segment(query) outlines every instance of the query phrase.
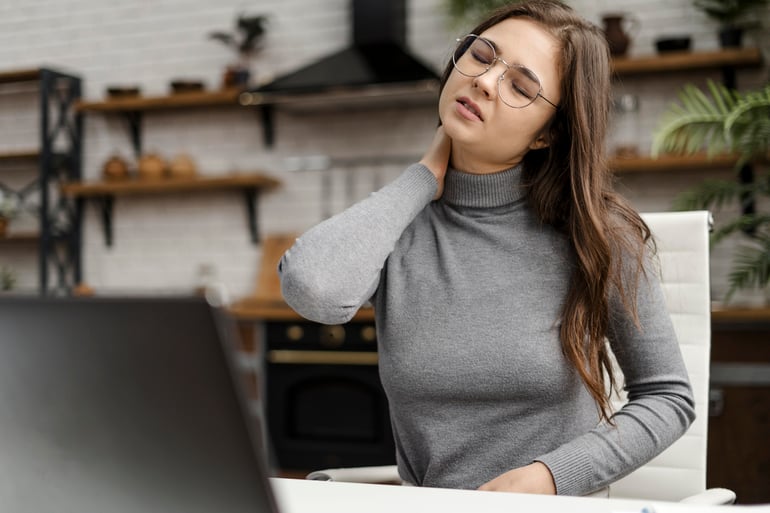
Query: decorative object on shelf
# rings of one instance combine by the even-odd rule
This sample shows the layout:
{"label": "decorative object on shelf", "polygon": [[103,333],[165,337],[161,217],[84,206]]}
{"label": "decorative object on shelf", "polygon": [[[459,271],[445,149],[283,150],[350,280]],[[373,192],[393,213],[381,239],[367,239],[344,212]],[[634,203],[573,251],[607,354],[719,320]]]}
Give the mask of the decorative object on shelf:
{"label": "decorative object on shelf", "polygon": [[191,92],[199,92],[205,89],[204,83],[202,81],[194,80],[179,79],[175,79],[170,82],[170,89],[172,94],[177,94]]}
{"label": "decorative object on shelf", "polygon": [[89,285],[83,282],[79,283],[73,288],[72,293],[75,296],[84,297],[91,296],[95,296],[95,290]]}
{"label": "decorative object on shelf", "polygon": [[19,212],[19,202],[17,197],[9,194],[1,189],[0,190],[0,239],[6,236],[9,223]]}
{"label": "decorative object on shelf", "polygon": [[759,23],[755,20],[750,20],[751,15],[756,10],[767,5],[769,0],[693,0],[693,5],[720,24],[719,37],[720,44],[723,48],[742,47],[742,35],[746,29],[758,27]]}
{"label": "decorative object on shelf", "polygon": [[128,163],[124,158],[117,154],[114,154],[106,160],[102,167],[102,175],[105,180],[110,181],[114,181],[125,180],[131,177]]}
{"label": "decorative object on shelf", "polygon": [[156,153],[147,153],[139,158],[137,170],[138,178],[146,180],[157,180],[165,177],[167,166],[166,161]]}
{"label": "decorative object on shelf", "polygon": [[192,158],[186,154],[179,154],[171,160],[168,166],[167,173],[170,178],[191,178],[197,176],[197,168]]}
{"label": "decorative object on shelf", "polygon": [[[666,113],[653,139],[653,155],[665,152],[692,154],[706,147],[711,155],[734,153],[739,156],[735,170],[740,170],[750,161],[767,159],[770,155],[770,84],[759,90],[740,93],[709,81],[710,97],[693,85],[688,85],[679,93],[681,104],[675,104]],[[733,233],[742,233],[748,237],[735,254],[725,301],[729,301],[737,290],[754,287],[767,289],[770,284],[770,214],[744,212],[717,229],[712,235],[712,243],[717,243]],[[770,170],[746,184],[736,180],[708,180],[678,196],[675,207],[681,209],[717,209],[729,203],[743,203],[757,196],[770,196]]]}
{"label": "decorative object on shelf", "polygon": [[691,47],[692,41],[691,36],[666,36],[664,37],[660,37],[655,40],[655,46],[658,53],[689,51]]}
{"label": "decorative object on shelf", "polygon": [[639,28],[639,19],[632,15],[625,13],[606,13],[602,15],[603,29],[608,42],[611,55],[616,56],[622,56],[626,54],[631,43],[633,37]]}
{"label": "decorative object on shelf", "polygon": [[15,272],[10,268],[3,265],[0,269],[0,292],[8,292],[14,289],[17,280]]}
{"label": "decorative object on shelf", "polygon": [[242,88],[249,85],[250,71],[248,64],[249,57],[261,49],[260,45],[265,35],[267,15],[249,15],[241,14],[236,18],[235,30],[231,32],[216,31],[209,34],[210,38],[220,41],[238,53],[238,61],[226,67],[223,77],[223,88]]}
{"label": "decorative object on shelf", "polygon": [[613,145],[612,156],[620,159],[637,158],[640,153],[638,145],[640,135],[639,124],[639,100],[638,96],[631,94],[622,94],[615,99],[613,103],[612,122],[612,129],[613,137],[611,138]]}
{"label": "decorative object on shelf", "polygon": [[138,97],[141,92],[141,88],[138,86],[131,85],[133,86],[108,86],[106,90],[107,96],[111,98],[117,99],[122,98],[129,98]]}

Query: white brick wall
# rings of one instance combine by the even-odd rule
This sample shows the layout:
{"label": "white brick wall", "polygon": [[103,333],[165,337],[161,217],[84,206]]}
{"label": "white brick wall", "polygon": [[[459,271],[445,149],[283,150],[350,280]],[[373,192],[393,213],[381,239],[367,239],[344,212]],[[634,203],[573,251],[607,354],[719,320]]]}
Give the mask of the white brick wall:
{"label": "white brick wall", "polygon": [[[229,50],[205,36],[212,30],[230,29],[237,12],[266,13],[271,17],[264,52],[252,59],[252,71],[257,80],[267,80],[348,44],[348,0],[263,0],[257,3],[240,0],[125,0],[118,2],[90,0],[3,0],[0,4],[0,70],[47,65],[73,71],[83,77],[86,99],[100,99],[109,84],[137,84],[146,95],[165,94],[172,78],[201,79],[211,88],[218,87],[222,70],[234,57]],[[325,154],[334,157],[394,155],[418,156],[431,137],[436,115],[432,107],[405,110],[391,109],[334,116],[330,113],[302,116],[279,112],[276,117],[276,145],[265,149],[258,117],[246,109],[236,107],[149,113],[144,116],[144,148],[170,158],[182,152],[191,155],[205,174],[261,169],[282,179],[284,188],[261,197],[259,217],[261,233],[305,230],[330,212],[337,212],[398,174],[402,166],[390,164],[338,168],[329,175],[330,190],[319,173],[286,171],[287,156]],[[105,247],[96,208],[88,207],[85,225],[83,259],[86,281],[100,291],[191,291],[200,265],[211,265],[236,297],[252,292],[261,251],[248,240],[245,206],[239,194],[218,192],[183,196],[119,198],[114,205],[114,246]],[[691,7],[690,1],[639,0],[609,1],[572,0],[570,4],[597,23],[603,11],[632,11],[641,22],[630,51],[634,55],[652,53],[654,38],[664,34],[693,34],[695,49],[716,48],[713,23]],[[409,0],[408,5],[408,37],[412,50],[437,69],[441,69],[454,39],[464,29],[451,26],[442,11],[442,0]],[[35,91],[26,86],[4,86],[0,98],[0,150],[34,147],[38,137]],[[700,83],[720,75],[706,72],[681,75],[627,78],[617,88],[641,96],[640,144],[647,148],[658,117],[685,79]],[[133,157],[127,129],[121,117],[88,113],[86,117],[84,174],[91,179],[99,177],[101,164],[113,153]],[[672,175],[624,176],[620,185],[640,210],[666,210],[677,192],[701,179],[699,172]],[[37,262],[33,251],[18,248],[0,250],[0,265],[12,266],[19,272],[21,288],[36,287]],[[718,296],[724,289],[730,247],[714,252],[714,291]],[[740,86],[755,86],[767,78],[767,69],[739,72]],[[770,43],[756,34],[748,40],[767,49]],[[10,181],[23,171],[15,170],[0,176]],[[744,301],[757,301],[757,295],[746,294]]]}

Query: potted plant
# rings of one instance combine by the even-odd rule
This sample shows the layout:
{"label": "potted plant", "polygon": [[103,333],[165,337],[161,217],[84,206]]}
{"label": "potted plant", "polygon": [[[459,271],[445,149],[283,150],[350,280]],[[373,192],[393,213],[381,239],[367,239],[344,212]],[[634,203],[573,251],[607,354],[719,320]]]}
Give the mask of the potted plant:
{"label": "potted plant", "polygon": [[[736,172],[752,161],[766,161],[770,155],[770,83],[760,90],[740,93],[709,81],[708,95],[694,85],[687,85],[679,94],[681,103],[673,105],[666,113],[654,135],[652,151],[653,156],[663,152],[691,154],[707,148],[709,155],[732,153],[738,156]],[[729,289],[725,298],[727,302],[738,290],[752,287],[766,289],[770,283],[770,213],[755,212],[742,208],[741,213],[720,226],[712,235],[712,244],[717,244],[731,234],[736,234],[744,239],[736,251],[729,279]],[[767,166],[748,183],[737,180],[706,180],[681,194],[675,202],[674,208],[682,210],[701,209],[718,209],[731,203],[745,206],[760,197],[770,197],[770,171]]]}
{"label": "potted plant", "polygon": [[722,47],[740,47],[744,30],[750,27],[759,25],[754,21],[748,21],[749,15],[757,9],[767,5],[768,0],[693,0],[693,5],[720,24],[719,39]]}
{"label": "potted plant", "polygon": [[210,33],[209,38],[220,41],[238,54],[238,60],[226,68],[223,80],[223,87],[244,87],[248,85],[250,77],[248,62],[249,58],[258,51],[266,30],[267,15],[250,15],[240,14],[236,19],[235,27],[232,32],[216,31]]}
{"label": "potted plant", "polygon": [[2,266],[0,269],[0,292],[6,292],[11,291],[15,287],[16,281],[16,276],[12,269]]}
{"label": "potted plant", "polygon": [[9,195],[0,189],[0,237],[5,237],[7,229],[10,220],[16,216],[18,212],[18,203],[15,197]]}
{"label": "potted plant", "polygon": [[469,24],[474,25],[490,12],[505,5],[509,5],[517,2],[510,0],[446,0],[446,8],[450,18],[456,25]]}

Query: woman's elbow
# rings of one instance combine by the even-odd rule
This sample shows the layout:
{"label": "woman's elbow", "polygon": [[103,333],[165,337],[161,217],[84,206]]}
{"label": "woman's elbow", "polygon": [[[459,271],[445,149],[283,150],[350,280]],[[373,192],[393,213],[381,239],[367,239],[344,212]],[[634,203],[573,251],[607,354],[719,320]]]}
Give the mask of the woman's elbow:
{"label": "woman's elbow", "polygon": [[291,308],[306,319],[325,324],[343,324],[351,320],[358,309],[351,306],[345,305],[338,297],[334,290],[308,274],[288,269],[282,260],[278,269],[281,285],[281,291],[284,299]]}

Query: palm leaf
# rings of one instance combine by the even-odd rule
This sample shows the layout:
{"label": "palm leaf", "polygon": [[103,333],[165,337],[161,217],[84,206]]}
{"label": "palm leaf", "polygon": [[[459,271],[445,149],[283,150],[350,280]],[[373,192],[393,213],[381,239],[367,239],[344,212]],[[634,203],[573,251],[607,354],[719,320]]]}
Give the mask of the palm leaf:
{"label": "palm leaf", "polygon": [[738,290],[751,287],[760,288],[766,287],[770,281],[770,239],[765,237],[755,246],[742,246],[736,254],[734,267],[729,276],[729,289],[726,295],[727,302]]}
{"label": "palm leaf", "polygon": [[770,215],[758,214],[745,214],[716,229],[711,235],[710,242],[712,246],[720,242],[725,238],[734,233],[738,232],[742,233],[748,231],[755,232],[759,227],[770,225]]}
{"label": "palm leaf", "polygon": [[712,179],[707,179],[696,186],[678,195],[674,202],[674,210],[697,210],[715,208],[719,208],[722,206],[733,202],[747,192],[746,187],[736,181]]}

